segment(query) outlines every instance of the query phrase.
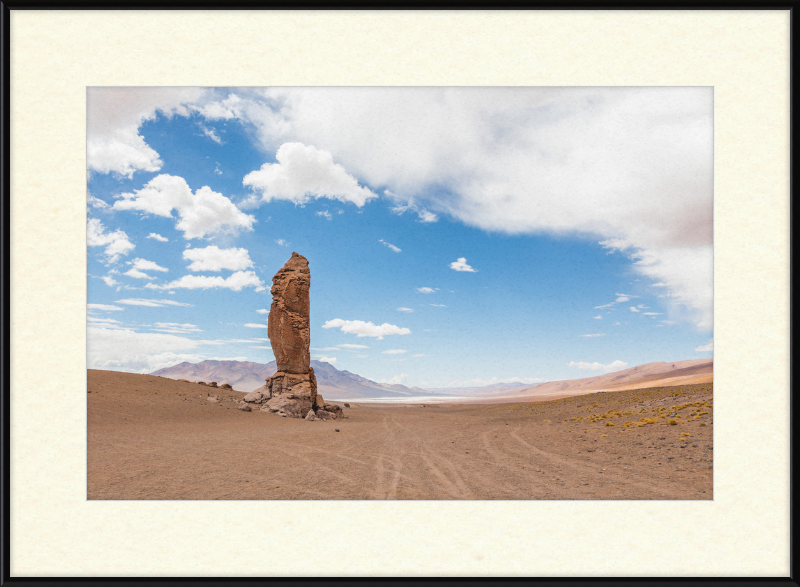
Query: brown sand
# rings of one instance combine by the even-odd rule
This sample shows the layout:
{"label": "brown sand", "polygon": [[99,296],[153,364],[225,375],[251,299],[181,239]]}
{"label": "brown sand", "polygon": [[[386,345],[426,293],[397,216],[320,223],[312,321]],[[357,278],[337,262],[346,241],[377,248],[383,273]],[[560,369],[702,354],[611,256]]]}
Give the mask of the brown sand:
{"label": "brown sand", "polygon": [[[638,499],[712,499],[712,383],[589,394],[547,401],[513,404],[444,404],[420,406],[352,403],[346,421],[308,422],[256,411],[247,413],[234,408],[243,394],[154,376],[88,370],[88,499]],[[208,394],[219,396],[219,404],[207,401]],[[653,418],[654,423],[637,425],[642,418]],[[585,421],[593,415],[604,416],[596,422]]]}

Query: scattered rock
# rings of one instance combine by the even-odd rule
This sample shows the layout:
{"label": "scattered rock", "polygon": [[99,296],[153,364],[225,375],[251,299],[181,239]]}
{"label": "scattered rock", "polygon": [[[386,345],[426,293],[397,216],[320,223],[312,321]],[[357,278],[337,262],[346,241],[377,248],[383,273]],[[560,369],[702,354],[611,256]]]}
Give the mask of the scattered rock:
{"label": "scattered rock", "polygon": [[206,398],[207,400],[208,401],[214,403],[218,403],[219,401],[218,397],[216,396],[210,396]]}
{"label": "scattered rock", "polygon": [[344,403],[344,407],[349,408],[351,407],[349,403]]}
{"label": "scattered rock", "polygon": [[185,379],[179,379],[176,381],[183,382],[187,382],[192,383],[189,380]]}
{"label": "scattered rock", "polygon": [[206,385],[206,383],[202,381],[198,381],[197,384],[202,385]]}
{"label": "scattered rock", "polygon": [[211,387],[217,387],[217,382],[213,381],[207,384]]}
{"label": "scattered rock", "polygon": [[340,432],[340,430],[339,429],[335,429],[335,432]]}
{"label": "scattered rock", "polygon": [[251,406],[247,403],[242,401],[239,405],[237,409],[247,412],[253,411],[252,410]]}
{"label": "scattered rock", "polygon": [[334,418],[342,418],[344,417],[343,413],[343,409],[339,406],[334,404],[324,404],[324,410],[330,413],[334,414]]}
{"label": "scattered rock", "polygon": [[246,402],[250,403],[261,404],[270,398],[261,391],[262,388],[256,390],[245,395],[242,399]]}
{"label": "scattered rock", "polygon": [[226,383],[219,386],[223,389],[226,389],[231,390],[232,388],[232,386],[230,384]]}
{"label": "scattered rock", "polygon": [[309,410],[305,417],[305,420],[312,421],[316,420],[317,419],[315,413],[313,409],[309,409]]}

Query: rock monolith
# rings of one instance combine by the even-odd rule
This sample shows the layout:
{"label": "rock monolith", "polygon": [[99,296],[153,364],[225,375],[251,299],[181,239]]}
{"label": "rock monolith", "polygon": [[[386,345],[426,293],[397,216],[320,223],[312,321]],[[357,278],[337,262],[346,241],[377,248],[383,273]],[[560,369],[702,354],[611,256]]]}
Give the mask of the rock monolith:
{"label": "rock monolith", "polygon": [[324,410],[323,418],[330,414],[339,415],[333,405],[326,406],[317,391],[317,383],[314,371],[310,364],[310,297],[310,273],[307,259],[293,251],[291,258],[274,276],[271,291],[273,299],[268,318],[268,335],[277,365],[277,372],[266,380],[266,386],[244,397],[246,403],[264,403],[263,410],[294,418],[306,418],[310,409],[316,414]]}

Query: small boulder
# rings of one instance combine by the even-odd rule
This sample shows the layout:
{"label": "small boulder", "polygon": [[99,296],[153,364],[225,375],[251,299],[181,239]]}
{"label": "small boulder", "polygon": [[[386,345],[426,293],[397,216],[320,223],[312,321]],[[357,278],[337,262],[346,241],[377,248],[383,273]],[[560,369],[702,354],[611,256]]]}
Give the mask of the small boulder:
{"label": "small boulder", "polygon": [[207,400],[208,401],[214,403],[218,403],[219,401],[218,397],[214,396],[210,396],[206,398]]}
{"label": "small boulder", "polygon": [[247,412],[253,411],[252,410],[251,406],[247,403],[242,401],[239,405],[237,409]]}
{"label": "small boulder", "polygon": [[228,390],[232,389],[232,387],[230,384],[226,383],[219,386],[223,389],[227,389]]}
{"label": "small boulder", "polygon": [[349,408],[351,407],[349,403],[344,403],[344,407]]}
{"label": "small boulder", "polygon": [[342,407],[335,404],[329,404],[325,403],[324,410],[333,414],[335,418],[343,418],[344,416]]}
{"label": "small boulder", "polygon": [[202,381],[197,381],[197,384],[202,385],[206,385],[206,383]]}
{"label": "small boulder", "polygon": [[269,398],[258,389],[254,391],[247,394],[242,398],[244,402],[260,404],[266,401]]}
{"label": "small boulder", "polygon": [[305,420],[312,421],[316,420],[317,419],[313,409],[310,409],[305,417]]}
{"label": "small boulder", "polygon": [[316,418],[320,420],[331,420],[335,419],[335,415],[331,412],[329,412],[323,409],[319,409],[316,413]]}
{"label": "small boulder", "polygon": [[208,384],[211,387],[217,387],[217,382],[213,381]]}

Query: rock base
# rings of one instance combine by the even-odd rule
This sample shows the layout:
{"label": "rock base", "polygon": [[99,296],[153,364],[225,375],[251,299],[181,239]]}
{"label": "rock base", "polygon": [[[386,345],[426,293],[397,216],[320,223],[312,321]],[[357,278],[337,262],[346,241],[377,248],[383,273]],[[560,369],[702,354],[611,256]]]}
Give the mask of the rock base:
{"label": "rock base", "polygon": [[267,380],[264,386],[247,394],[242,398],[244,403],[248,405],[261,405],[261,410],[283,416],[311,420],[321,419],[326,420],[342,418],[343,414],[341,407],[330,404],[325,404],[321,395],[317,393],[316,384],[316,379],[313,369],[309,369],[309,373],[305,374],[290,373],[279,371]]}

